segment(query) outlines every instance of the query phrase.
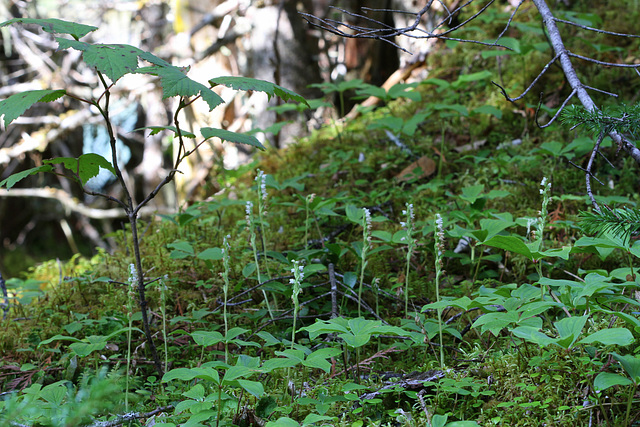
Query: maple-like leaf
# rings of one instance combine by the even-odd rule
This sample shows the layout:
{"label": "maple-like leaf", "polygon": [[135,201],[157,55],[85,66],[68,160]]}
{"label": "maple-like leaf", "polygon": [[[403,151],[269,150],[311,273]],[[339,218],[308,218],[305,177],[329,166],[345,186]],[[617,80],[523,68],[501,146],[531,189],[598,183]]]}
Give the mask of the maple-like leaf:
{"label": "maple-like leaf", "polygon": [[28,176],[40,173],[41,172],[52,172],[54,168],[50,165],[41,165],[43,166],[36,167],[23,171],[13,174],[4,180],[0,182],[0,187],[6,186],[7,190],[8,189],[12,188],[15,184]]}
{"label": "maple-like leaf", "polygon": [[160,77],[163,90],[163,98],[175,96],[182,96],[187,97],[201,95],[209,106],[209,111],[211,111],[217,106],[224,103],[223,99],[217,94],[209,88],[200,83],[189,78],[180,68],[170,65],[154,65],[152,66],[139,68],[135,73],[141,73],[155,75]]}
{"label": "maple-like leaf", "polygon": [[286,101],[292,100],[309,106],[309,105],[305,98],[290,90],[283,87],[267,81],[251,78],[232,76],[224,76],[209,80],[209,82],[212,86],[221,85],[232,88],[236,90],[253,91],[260,91],[266,93],[269,99],[273,96],[277,96]]}
{"label": "maple-like leaf", "polygon": [[55,164],[62,164],[67,169],[76,174],[82,184],[85,185],[88,180],[98,175],[101,167],[108,170],[115,175],[115,170],[112,164],[106,159],[99,154],[91,153],[81,155],[77,158],[63,157],[46,160],[43,162],[48,165]]}
{"label": "maple-like leaf", "polygon": [[16,18],[0,23],[0,28],[14,23],[33,24],[40,25],[45,32],[56,34],[69,34],[77,40],[83,37],[90,32],[97,30],[97,27],[71,22],[53,18],[47,19],[21,18]]}
{"label": "maple-like leaf", "polygon": [[222,129],[206,127],[201,128],[201,133],[205,140],[213,137],[217,137],[225,141],[236,143],[240,143],[250,145],[258,148],[264,150],[265,148],[258,139],[252,136],[238,133]]}
{"label": "maple-like leaf", "polygon": [[20,116],[29,108],[34,104],[38,102],[51,102],[63,96],[67,91],[61,89],[59,90],[37,90],[27,91],[15,94],[1,101],[0,102],[0,117],[4,116],[4,122],[5,128],[14,120]]}

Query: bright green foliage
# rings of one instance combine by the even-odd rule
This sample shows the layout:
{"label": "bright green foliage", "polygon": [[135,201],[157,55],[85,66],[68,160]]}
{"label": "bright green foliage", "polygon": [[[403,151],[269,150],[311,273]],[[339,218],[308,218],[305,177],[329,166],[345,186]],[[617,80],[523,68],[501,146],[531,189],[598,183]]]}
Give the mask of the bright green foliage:
{"label": "bright green foliage", "polygon": [[207,102],[210,111],[224,102],[220,96],[210,89],[202,84],[195,81],[187,77],[183,70],[174,66],[169,66],[156,65],[152,66],[139,68],[135,71],[136,73],[156,75],[160,77],[163,90],[163,98],[178,96],[187,97],[199,95]]}
{"label": "bright green foliage", "polygon": [[223,129],[206,127],[201,128],[202,135],[205,139],[205,140],[213,137],[217,137],[225,141],[236,143],[240,143],[250,145],[260,149],[264,151],[265,148],[258,139],[251,135],[241,134]]}
{"label": "bright green foliage", "polygon": [[[486,88],[488,73],[433,78],[413,90],[382,92],[369,87],[370,93],[405,99],[345,124],[339,138],[325,129],[276,156],[267,155],[263,167],[269,170],[270,228],[279,230],[270,249],[256,248],[261,257],[252,263],[243,229],[243,203],[256,195],[243,189],[255,164],[225,175],[232,178],[238,200],[219,198],[198,203],[150,224],[142,247],[146,276],[171,273],[172,289],[161,317],[173,326],[164,337],[166,358],[175,369],[154,378],[147,366],[139,363],[131,373],[132,408],[145,412],[170,403],[176,408],[156,417],[156,426],[234,425],[301,426],[429,425],[455,427],[479,425],[586,425],[589,415],[609,417],[609,425],[623,425],[620,407],[634,408],[640,365],[632,344],[639,329],[636,268],[640,245],[625,245],[620,236],[583,237],[573,221],[585,199],[569,194],[571,172],[559,160],[580,158],[591,149],[587,140],[564,145],[564,134],[540,144],[525,139],[522,147],[474,149],[459,155],[452,149],[457,137],[481,137],[469,125],[488,113],[498,129],[485,136],[493,144],[521,134],[492,119],[510,120],[511,111],[486,105],[488,90],[473,92],[474,84]],[[115,233],[119,246],[114,256],[97,257],[93,272],[43,292],[35,282],[9,288],[24,304],[11,309],[46,313],[48,325],[20,342],[26,361],[22,370],[39,369],[49,350],[55,355],[54,368],[92,370],[105,358],[121,363],[123,350],[110,350],[107,344],[122,346],[122,301],[118,299],[121,278],[130,258],[131,233]],[[0,422],[13,421],[28,425],[81,425],[60,417],[62,411],[81,412],[72,394],[62,399],[63,387],[55,382],[45,394],[29,400],[42,386],[35,384],[0,404]],[[404,141],[415,154],[435,152],[434,135],[441,136],[442,175],[397,185],[392,177],[410,161],[393,148],[383,148],[377,127],[409,137]],[[395,326],[354,315],[358,264],[364,247],[360,230],[364,218],[361,206],[375,207],[373,238],[362,280],[367,287],[362,302],[381,301],[376,313]],[[421,218],[432,218],[437,211],[444,216],[442,245],[435,245],[433,221],[415,221],[416,250],[407,256],[408,269],[400,271],[408,233],[397,224],[406,201],[413,201]],[[446,333],[441,347],[451,356],[450,370],[440,370],[430,383],[419,383],[420,393],[406,387],[408,375],[383,382],[373,373],[427,371],[437,366],[435,335],[440,324]],[[542,214],[550,225],[538,231],[530,215],[540,207],[528,202],[543,172],[560,185],[550,204],[553,217]],[[107,76],[129,71],[142,55],[116,59],[123,46],[86,51]],[[175,91],[184,86],[191,97],[205,96],[202,87],[184,78],[184,70],[158,63],[149,68]],[[300,331],[292,321],[290,267],[293,259],[307,260],[298,322],[305,322]],[[269,264],[274,279],[261,285],[280,297],[273,321],[268,319],[253,274],[258,262]],[[270,84],[235,78],[210,81],[243,90],[263,90],[271,97],[279,94]],[[418,313],[407,320],[399,314],[405,298],[393,292],[411,277],[411,299]],[[234,235],[224,266],[229,298],[221,299],[222,235]],[[329,284],[337,285],[338,317],[313,323],[314,317],[329,313]],[[257,146],[255,141],[205,128],[202,135]],[[519,55],[540,50],[524,39],[507,42]],[[113,403],[103,413],[91,412],[94,419],[110,421],[123,410]],[[175,126],[150,126],[152,134],[165,130],[195,139],[195,135]],[[19,176],[55,169],[47,165],[20,173],[1,184],[11,187]],[[60,160],[73,173],[78,173],[83,161]],[[442,282],[440,302],[433,303],[433,280]],[[365,88],[359,82],[334,84],[336,90]],[[92,312],[77,320],[87,304],[104,315],[96,321]],[[14,418],[5,418],[24,401],[29,409]],[[434,279],[434,259],[447,271]],[[33,296],[44,295],[37,307],[24,305]],[[468,95],[482,100],[475,109],[465,101]],[[468,248],[453,252],[463,238],[470,239]],[[105,332],[94,332],[110,322],[119,324]],[[104,62],[94,55],[104,52],[114,57]],[[245,410],[258,418],[237,420]],[[150,300],[149,310],[158,315],[156,300]],[[543,264],[547,278],[532,271]],[[536,228],[535,239],[526,231],[529,224]],[[222,330],[221,312],[230,326]],[[630,259],[629,265],[618,266],[624,256]],[[581,393],[565,393],[579,385]],[[253,331],[264,343],[253,342]],[[344,232],[331,234],[345,223]],[[82,291],[80,304],[73,300]],[[443,315],[436,324],[436,310]],[[350,376],[359,369],[364,375]]]}
{"label": "bright green foliage", "polygon": [[32,24],[36,24],[42,27],[43,30],[49,33],[56,34],[69,34],[77,40],[83,37],[89,33],[98,29],[97,27],[56,19],[55,18],[47,19],[19,18],[16,18],[0,23],[0,28],[15,23]]}
{"label": "bright green foliage", "polygon": [[77,158],[72,158],[62,157],[43,161],[47,164],[62,164],[67,169],[74,173],[80,181],[82,185],[86,184],[88,180],[98,175],[100,171],[100,167],[106,169],[115,175],[116,173],[112,164],[102,156],[94,153],[89,153],[81,155]]}
{"label": "bright green foliage", "polygon": [[31,168],[14,174],[10,176],[4,180],[0,182],[0,187],[4,186],[8,189],[12,188],[15,184],[28,176],[38,174],[42,172],[52,172],[54,168],[50,165],[42,165],[42,166]]}
{"label": "bright green foliage", "polygon": [[60,49],[74,49],[82,52],[83,59],[89,66],[94,67],[114,82],[118,80],[126,74],[135,72],[138,68],[138,59],[139,57],[155,64],[156,63],[169,67],[169,64],[153,55],[133,46],[121,44],[94,44],[61,38],[56,38]]}
{"label": "bright green foliage", "polygon": [[293,101],[304,104],[308,107],[309,105],[306,99],[292,91],[278,85],[262,80],[257,79],[233,76],[226,76],[222,77],[218,77],[208,81],[212,86],[221,85],[229,87],[236,90],[253,91],[260,91],[266,93],[269,99],[274,96],[279,97],[285,101],[293,100]]}
{"label": "bright green foliage", "polygon": [[66,90],[34,90],[15,94],[4,100],[0,101],[0,117],[4,116],[4,122],[5,128],[14,120],[20,116],[35,103],[40,102],[50,102],[55,100],[66,94]]}
{"label": "bright green foliage", "polygon": [[381,321],[375,320],[370,320],[359,317],[359,318],[348,319],[340,317],[327,321],[317,320],[315,324],[300,329],[308,331],[312,340],[323,334],[338,333],[338,337],[342,338],[349,347],[356,348],[366,345],[370,340],[372,336],[387,334],[402,336],[407,332],[401,328],[387,325],[383,325]]}

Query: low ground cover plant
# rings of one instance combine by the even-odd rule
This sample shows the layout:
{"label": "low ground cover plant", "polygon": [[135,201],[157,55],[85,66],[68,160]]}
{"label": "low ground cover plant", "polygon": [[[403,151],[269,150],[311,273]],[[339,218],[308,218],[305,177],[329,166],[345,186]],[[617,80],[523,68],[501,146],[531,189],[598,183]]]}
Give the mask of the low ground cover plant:
{"label": "low ground cover plant", "polygon": [[[237,200],[221,197],[192,204],[176,214],[143,223],[136,214],[160,189],[139,202],[102,195],[128,212],[129,226],[113,235],[121,243],[113,255],[101,253],[44,293],[35,277],[7,280],[11,306],[2,351],[8,355],[2,363],[0,419],[5,425],[305,426],[422,425],[459,427],[479,425],[633,425],[637,418],[640,365],[637,342],[640,333],[637,223],[636,196],[618,197],[626,206],[581,214],[588,198],[555,191],[577,171],[558,168],[560,159],[585,157],[579,139],[561,149],[553,144],[509,144],[496,151],[447,148],[443,142],[449,124],[502,116],[498,109],[472,110],[454,102],[447,126],[427,95],[477,82],[482,75],[406,87],[389,92],[386,106],[350,123],[334,123],[279,156],[265,157],[262,168],[240,178],[233,187]],[[19,20],[2,24],[40,24],[45,31],[72,36],[57,39],[60,48],[78,49],[100,75],[104,90],[100,98],[80,100],[97,108],[110,130],[110,89],[126,72],[158,76],[166,95],[180,98],[172,124],[152,127],[152,132],[167,131],[177,139],[197,137],[179,124],[178,111],[201,97],[212,109],[221,102],[209,87],[189,79],[184,71],[131,46],[90,44],[79,41],[92,27],[52,20]],[[129,195],[118,168],[115,139],[112,134],[112,159],[90,154],[44,161],[44,165],[14,174],[0,184],[10,188],[28,176],[44,172],[63,173],[83,186],[103,168],[114,174]],[[7,125],[36,102],[50,102],[69,94],[63,89],[28,92],[0,101],[0,113]],[[275,84],[243,78],[214,78],[208,84],[257,91],[306,104],[306,100]],[[438,154],[440,166],[429,173],[399,174],[412,155],[426,148]],[[198,137],[202,142],[212,137],[263,148],[256,138],[205,127]],[[379,122],[376,115],[399,115],[408,102],[419,102],[421,124],[404,119]],[[179,143],[174,167],[161,185],[168,185],[189,152]],[[388,138],[393,148],[366,151],[371,138]],[[426,143],[397,138],[428,135],[427,128],[443,140]],[[514,167],[514,162],[538,167]]]}

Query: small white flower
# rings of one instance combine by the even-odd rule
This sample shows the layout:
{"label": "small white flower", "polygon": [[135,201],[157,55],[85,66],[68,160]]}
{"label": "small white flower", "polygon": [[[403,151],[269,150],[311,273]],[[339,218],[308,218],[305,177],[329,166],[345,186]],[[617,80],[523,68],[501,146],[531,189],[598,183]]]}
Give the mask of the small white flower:
{"label": "small white flower", "polygon": [[371,215],[369,209],[365,208],[362,208],[363,210],[365,221],[368,229],[372,228],[371,227]]}
{"label": "small white flower", "polygon": [[130,275],[129,280],[132,286],[133,285],[138,282],[138,276],[137,271],[134,264],[132,262],[129,267],[130,271]]}
{"label": "small white flower", "polygon": [[266,184],[266,178],[267,176],[262,170],[258,169],[257,171],[258,173],[255,179],[255,180],[259,185],[259,195],[262,199],[266,201],[267,197]]}

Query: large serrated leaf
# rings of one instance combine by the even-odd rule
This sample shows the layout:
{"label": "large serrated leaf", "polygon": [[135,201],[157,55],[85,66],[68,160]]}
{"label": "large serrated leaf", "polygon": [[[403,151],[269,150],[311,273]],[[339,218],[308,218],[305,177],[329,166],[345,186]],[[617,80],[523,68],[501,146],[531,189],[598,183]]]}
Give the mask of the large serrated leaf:
{"label": "large serrated leaf", "polygon": [[46,164],[61,164],[66,168],[77,174],[83,186],[88,180],[98,175],[101,167],[108,170],[115,175],[115,170],[110,162],[100,155],[93,153],[86,153],[77,158],[62,157],[43,161]]}
{"label": "large serrated leaf", "polygon": [[145,52],[133,46],[121,44],[93,44],[61,38],[56,38],[58,43],[59,49],[67,49],[71,48],[83,52],[83,58],[87,65],[94,67],[100,72],[106,75],[113,83],[126,74],[131,73],[138,69],[138,58]]}
{"label": "large serrated leaf", "polygon": [[18,182],[28,176],[36,174],[42,172],[53,172],[53,167],[49,165],[43,165],[38,167],[32,168],[12,175],[7,178],[0,183],[0,187],[6,186],[7,190],[11,188]]}
{"label": "large serrated leaf", "polygon": [[93,44],[60,38],[56,38],[59,49],[67,49],[71,48],[83,52],[83,58],[85,62],[107,76],[114,82],[126,74],[135,72],[139,67],[138,60],[139,58],[161,67],[176,67],[150,53],[133,46],[124,44]]}
{"label": "large serrated leaf", "polygon": [[265,148],[258,139],[252,136],[244,134],[237,133],[230,131],[222,129],[205,127],[201,129],[202,136],[206,139],[217,137],[225,141],[236,143],[240,143],[250,145],[258,148],[265,151]]}
{"label": "large serrated leaf", "polygon": [[211,111],[217,106],[225,101],[217,94],[209,88],[189,78],[180,68],[169,65],[154,65],[147,67],[142,67],[136,70],[137,73],[154,75],[160,77],[163,90],[163,98],[175,96],[180,96],[187,97],[199,95],[206,101],[209,106],[209,111]]}
{"label": "large serrated leaf", "polygon": [[38,102],[51,102],[63,96],[67,91],[60,89],[58,90],[37,90],[27,91],[15,94],[4,100],[0,101],[0,117],[4,116],[4,122],[5,128],[14,120],[20,116],[29,108],[34,104]]}
{"label": "large serrated leaf", "polygon": [[33,24],[40,25],[45,32],[56,34],[69,34],[77,40],[83,37],[90,32],[97,30],[98,27],[91,26],[62,20],[53,18],[47,19],[19,18],[16,18],[0,23],[0,28],[14,23]]}
{"label": "large serrated leaf", "polygon": [[251,78],[232,76],[224,76],[209,80],[209,82],[212,86],[221,85],[229,87],[236,90],[253,91],[260,91],[266,93],[269,99],[273,96],[277,96],[286,101],[292,100],[309,106],[309,105],[305,98],[292,91],[273,83],[262,80]]}

